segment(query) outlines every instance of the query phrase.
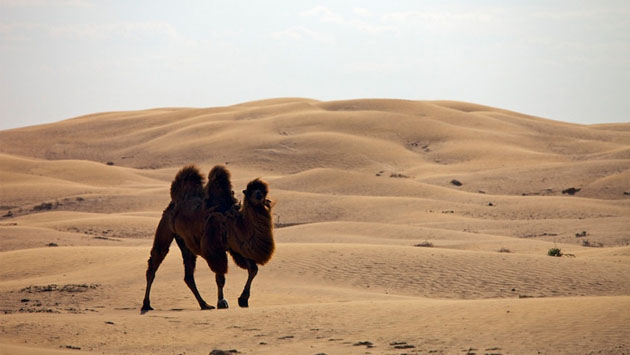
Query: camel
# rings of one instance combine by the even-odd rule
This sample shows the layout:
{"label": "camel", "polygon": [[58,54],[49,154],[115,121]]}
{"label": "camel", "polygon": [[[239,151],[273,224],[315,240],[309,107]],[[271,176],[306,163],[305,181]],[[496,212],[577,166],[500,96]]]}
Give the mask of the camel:
{"label": "camel", "polygon": [[252,180],[243,192],[245,196],[241,207],[233,195],[229,171],[223,166],[217,165],[210,171],[207,184],[203,186],[203,177],[193,164],[180,169],[171,185],[171,201],[165,210],[157,227],[146,274],[147,284],[141,314],[154,309],[150,306],[150,292],[157,270],[167,254],[174,238],[181,251],[185,270],[184,281],[192,292],[202,310],[215,309],[203,300],[197,289],[194,277],[197,256],[202,256],[215,274],[218,295],[217,308],[221,309],[230,307],[223,294],[227,269],[227,251],[231,254],[237,266],[248,270],[248,279],[238,302],[240,307],[248,307],[251,284],[258,271],[257,264],[262,265],[269,261],[274,252],[273,229],[271,211],[272,203],[267,199],[268,185],[259,179]]}

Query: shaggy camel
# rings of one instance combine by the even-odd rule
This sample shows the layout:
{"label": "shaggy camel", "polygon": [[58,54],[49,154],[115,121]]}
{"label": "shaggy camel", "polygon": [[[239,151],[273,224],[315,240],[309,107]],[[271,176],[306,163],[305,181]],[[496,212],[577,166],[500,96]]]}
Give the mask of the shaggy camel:
{"label": "shaggy camel", "polygon": [[223,292],[227,270],[227,258],[226,251],[229,251],[237,265],[248,270],[248,280],[239,299],[239,305],[247,308],[251,284],[258,271],[257,264],[263,265],[271,258],[274,248],[271,204],[267,198],[268,190],[267,184],[258,179],[251,181],[243,192],[245,196],[243,204],[239,209],[238,201],[234,198],[228,169],[216,165],[209,174],[207,185],[203,188],[203,177],[195,166],[182,167],[171,184],[171,202],[165,210],[157,227],[146,274],[147,284],[141,313],[154,309],[150,305],[150,291],[157,269],[167,254],[171,243],[175,239],[181,251],[185,269],[185,281],[197,300],[202,310],[215,308],[207,304],[200,295],[197,289],[194,277],[197,255],[202,256],[214,272],[218,291],[217,308],[229,308]]}

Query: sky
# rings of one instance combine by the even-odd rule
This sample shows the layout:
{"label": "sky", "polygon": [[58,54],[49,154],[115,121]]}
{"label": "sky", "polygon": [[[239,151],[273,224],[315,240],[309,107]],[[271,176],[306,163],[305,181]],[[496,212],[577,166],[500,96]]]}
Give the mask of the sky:
{"label": "sky", "polygon": [[211,1],[0,0],[0,129],[42,124],[92,113],[162,107],[215,107],[274,97],[303,97],[321,100],[339,100],[359,98],[393,98],[417,100],[459,100],[492,106],[561,121],[589,124],[630,121],[630,1],[603,0],[593,1],[437,1],[426,0],[404,1]]}

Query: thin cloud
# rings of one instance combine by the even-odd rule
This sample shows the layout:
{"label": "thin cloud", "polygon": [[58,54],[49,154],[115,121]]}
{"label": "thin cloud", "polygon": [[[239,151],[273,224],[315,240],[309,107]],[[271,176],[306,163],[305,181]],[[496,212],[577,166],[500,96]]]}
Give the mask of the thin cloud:
{"label": "thin cloud", "polygon": [[583,10],[548,11],[537,11],[532,14],[533,17],[552,19],[556,20],[561,19],[573,20],[576,19],[590,19],[603,17],[606,18],[622,18],[628,21],[628,15],[630,15],[630,9],[585,9]]}
{"label": "thin cloud", "polygon": [[393,32],[398,33],[399,31],[397,26],[389,24],[380,24],[367,21],[366,19],[372,16],[372,14],[369,10],[362,8],[354,8],[353,13],[361,18],[347,18],[323,6],[318,6],[311,9],[301,12],[299,16],[314,17],[318,18],[321,22],[328,23],[332,23],[350,27],[361,32],[372,34],[376,34],[388,32]]}
{"label": "thin cloud", "polygon": [[313,17],[317,17],[321,22],[345,23],[345,19],[340,15],[323,6],[318,6],[311,9],[301,12],[299,16]]}
{"label": "thin cloud", "polygon": [[91,39],[102,40],[119,38],[130,39],[139,39],[149,37],[155,37],[169,39],[176,39],[180,37],[175,27],[169,23],[153,21],[129,23],[93,24],[76,24],[50,27],[49,31],[51,36],[59,38]]}
{"label": "thin cloud", "polygon": [[0,0],[0,6],[7,7],[29,7],[33,8],[38,7],[87,7],[94,6],[93,2],[85,0]]}
{"label": "thin cloud", "polygon": [[333,40],[317,32],[305,27],[301,26],[295,26],[282,31],[272,33],[272,37],[278,40],[282,40],[287,39],[299,41],[300,40],[308,39],[323,43],[333,43]]}
{"label": "thin cloud", "polygon": [[37,37],[46,32],[46,27],[40,24],[28,23],[0,23],[0,40],[7,42],[17,42],[28,41],[33,39]]}
{"label": "thin cloud", "polygon": [[409,11],[393,12],[387,13],[382,16],[383,21],[403,25],[441,26],[452,27],[466,25],[473,23],[487,23],[499,19],[502,10],[489,9],[491,10],[464,11],[460,12],[444,11]]}
{"label": "thin cloud", "polygon": [[95,41],[104,40],[142,40],[147,39],[176,40],[188,44],[190,41],[180,34],[174,26],[166,22],[152,21],[147,21],[143,22],[138,22],[99,24],[78,24],[56,25],[33,23],[0,23],[0,40],[10,42],[31,41],[40,38],[67,40],[91,40]]}
{"label": "thin cloud", "polygon": [[373,15],[372,12],[364,8],[353,8],[353,13],[360,16],[365,17],[370,17]]}
{"label": "thin cloud", "polygon": [[376,25],[365,21],[359,20],[351,20],[349,23],[351,26],[360,31],[375,34],[390,32],[394,33],[398,33],[400,32],[398,27],[393,25]]}

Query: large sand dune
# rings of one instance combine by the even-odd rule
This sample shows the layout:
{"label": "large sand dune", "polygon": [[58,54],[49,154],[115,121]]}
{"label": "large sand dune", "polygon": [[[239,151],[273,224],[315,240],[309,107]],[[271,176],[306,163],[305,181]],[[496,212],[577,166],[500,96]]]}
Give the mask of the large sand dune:
{"label": "large sand dune", "polygon": [[[201,109],[173,108],[94,114],[45,125],[0,131],[0,302],[0,354],[75,353],[86,351],[109,354],[207,354],[215,348],[249,354],[333,354],[472,353],[481,354],[630,353],[630,124],[579,125],[560,122],[475,104],[447,101],[358,100],[328,102],[289,98],[251,102],[233,106]],[[231,309],[201,311],[184,282],[180,254],[175,245],[159,270],[151,299],[155,311],[139,315],[145,284],[145,270],[154,231],[163,209],[168,203],[170,181],[182,164],[197,163],[205,173],[216,163],[230,168],[237,197],[250,179],[260,176],[271,184],[277,252],[255,279],[249,309],[238,309],[236,301],[247,275],[230,261],[226,293]],[[216,293],[213,275],[201,260],[196,275],[201,294],[212,304]],[[549,257],[546,252],[555,246],[571,256]]]}

